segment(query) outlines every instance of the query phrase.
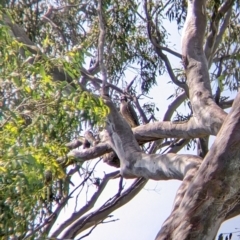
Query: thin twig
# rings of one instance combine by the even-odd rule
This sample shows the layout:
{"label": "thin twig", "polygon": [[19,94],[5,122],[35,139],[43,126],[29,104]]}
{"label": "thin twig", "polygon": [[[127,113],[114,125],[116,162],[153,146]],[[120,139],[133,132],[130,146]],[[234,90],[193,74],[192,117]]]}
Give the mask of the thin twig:
{"label": "thin twig", "polygon": [[136,10],[135,9],[134,3],[135,4],[132,0],[128,0],[130,3],[131,8],[145,23],[146,21],[146,19]]}
{"label": "thin twig", "polygon": [[[123,205],[127,202],[131,200],[145,185],[147,182],[147,180],[143,178],[137,178],[132,185],[117,198],[112,199],[107,205],[103,204],[100,208],[93,212],[77,220],[71,227],[71,229],[66,232],[62,237],[68,238],[73,237],[77,235],[84,230],[96,224],[96,222],[101,221],[109,216],[110,213]],[[102,219],[97,219],[100,217]],[[107,214],[104,216],[102,215]]]}
{"label": "thin twig", "polygon": [[213,51],[212,49],[213,54],[210,56],[208,66],[210,68],[212,64],[213,60],[212,60],[217,49],[222,41],[223,36],[226,30],[229,25],[230,20],[232,13],[232,8],[230,8],[227,13],[226,13],[222,23],[221,27],[220,27],[217,35],[213,46]]}
{"label": "thin twig", "polygon": [[62,208],[66,205],[68,201],[72,196],[74,192],[82,186],[83,186],[86,181],[90,178],[94,171],[96,166],[97,166],[97,164],[102,160],[98,160],[94,165],[93,169],[92,170],[76,188],[72,190],[72,192],[66,197],[61,205],[61,208],[56,212],[55,210],[55,215],[52,220],[47,227],[47,229],[45,231],[48,233],[54,224],[57,219],[58,215],[57,213],[59,213]]}
{"label": "thin twig", "polygon": [[134,96],[133,99],[135,105],[142,119],[143,123],[143,124],[147,124],[148,122],[148,120],[142,108],[139,103],[138,98]]}
{"label": "thin twig", "polygon": [[[157,54],[164,62],[170,77],[173,82],[173,83],[182,88],[183,88],[187,95],[188,95],[188,88],[186,84],[187,83],[180,82],[176,77],[173,71],[170,63],[167,56],[164,54],[163,53],[160,45],[159,44],[161,41],[161,34],[157,29],[148,10],[148,5],[147,0],[145,0],[144,3],[144,10],[146,15],[147,21],[147,29],[149,38]],[[156,34],[158,37],[157,39],[155,36]]]}
{"label": "thin twig", "polygon": [[[52,237],[56,237],[70,225],[93,207],[95,203],[99,197],[106,186],[109,180],[111,179],[118,174],[119,174],[119,171],[116,171],[108,174],[106,174],[96,192],[96,193],[93,194],[91,198],[87,203],[87,204],[77,211],[78,212],[73,213],[71,217],[61,224],[57,230],[52,234]],[[67,231],[67,232],[72,230],[71,229]],[[80,229],[80,226],[79,227]]]}
{"label": "thin twig", "polygon": [[[100,84],[102,83],[103,85],[103,80],[100,79],[92,75],[89,71],[82,67],[81,70],[81,74],[86,77],[93,82],[100,83]],[[105,87],[109,87],[113,89],[122,94],[124,94],[124,91],[113,84],[112,84],[108,82],[106,82],[105,85]]]}
{"label": "thin twig", "polygon": [[98,59],[101,72],[103,80],[102,83],[102,94],[104,95],[108,95],[106,87],[107,83],[107,73],[106,68],[104,62],[104,48],[105,34],[104,21],[102,5],[102,0],[98,0],[98,6],[97,10],[99,19],[99,28],[100,30],[98,42]]}
{"label": "thin twig", "polygon": [[[227,0],[219,7],[217,2],[215,2],[213,11],[211,19],[210,28],[209,32],[204,49],[204,50],[207,60],[209,60],[209,68],[210,68],[213,56],[217,47],[218,47],[220,42],[221,42],[222,36],[226,29],[228,25],[226,22],[228,23],[231,15],[231,9],[233,5],[234,1],[232,0]],[[220,20],[224,17],[224,20],[224,21],[220,29],[218,31]],[[226,14],[224,13],[227,13],[225,17],[224,16]],[[217,39],[217,35],[218,37],[218,42]]]}
{"label": "thin twig", "polygon": [[79,238],[77,239],[79,240],[84,238],[90,235],[95,228],[101,223],[104,221],[102,221],[98,223],[91,228],[88,233],[87,233]]}

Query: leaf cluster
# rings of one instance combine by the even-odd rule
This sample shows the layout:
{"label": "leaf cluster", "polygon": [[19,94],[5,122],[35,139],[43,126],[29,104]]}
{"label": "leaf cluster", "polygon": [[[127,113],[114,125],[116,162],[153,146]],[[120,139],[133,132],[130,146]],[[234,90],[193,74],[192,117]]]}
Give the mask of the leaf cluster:
{"label": "leaf cluster", "polygon": [[[79,75],[84,53],[78,50],[69,51],[66,59],[62,57],[52,58],[47,55],[39,54],[32,55],[27,46],[17,41],[11,36],[9,28],[2,24],[0,28],[0,140],[0,158],[0,236],[9,236],[13,235],[22,238],[24,234],[33,229],[45,218],[50,214],[52,206],[46,193],[51,187],[55,200],[59,192],[65,190],[57,188],[55,182],[59,180],[66,181],[66,170],[56,162],[57,157],[65,156],[68,150],[64,145],[72,139],[79,137],[82,127],[81,122],[89,121],[93,124],[103,124],[105,118],[108,113],[108,108],[104,105],[102,100],[91,94],[83,91],[75,80]],[[56,81],[51,74],[54,68],[60,68],[74,80],[71,84],[66,81]],[[47,183],[45,177],[46,171],[50,171],[52,175],[51,181]],[[42,45],[46,47],[51,46],[50,38],[45,38]]]}

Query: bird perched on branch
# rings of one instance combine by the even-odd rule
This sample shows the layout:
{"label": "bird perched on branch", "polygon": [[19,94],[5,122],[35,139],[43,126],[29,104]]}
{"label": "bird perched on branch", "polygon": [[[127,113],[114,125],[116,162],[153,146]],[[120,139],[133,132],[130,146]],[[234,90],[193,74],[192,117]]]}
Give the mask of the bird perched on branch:
{"label": "bird perched on branch", "polygon": [[122,95],[120,101],[121,99],[120,108],[120,112],[125,120],[127,121],[131,128],[139,126],[139,123],[137,115],[133,107],[125,95]]}

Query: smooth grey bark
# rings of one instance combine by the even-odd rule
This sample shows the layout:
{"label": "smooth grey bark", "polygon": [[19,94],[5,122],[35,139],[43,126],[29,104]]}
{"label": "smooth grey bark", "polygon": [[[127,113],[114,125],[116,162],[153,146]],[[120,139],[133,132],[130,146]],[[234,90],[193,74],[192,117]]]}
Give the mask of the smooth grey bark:
{"label": "smooth grey bark", "polygon": [[[212,239],[215,235],[221,223],[228,217],[227,210],[227,205],[230,203],[233,209],[236,205],[236,201],[232,202],[239,190],[237,185],[237,189],[232,193],[221,192],[220,186],[224,186],[225,182],[221,182],[221,178],[224,174],[218,174],[218,165],[224,171],[219,160],[224,154],[223,152],[216,154],[219,150],[223,151],[223,146],[227,147],[228,142],[224,140],[225,132],[217,138],[223,139],[219,144],[217,139],[215,143],[198,171],[198,168],[202,161],[202,159],[196,156],[188,155],[164,154],[166,155],[148,154],[144,154],[138,144],[167,137],[185,138],[204,137],[210,135],[216,135],[219,131],[227,115],[214,101],[212,97],[211,89],[208,71],[208,63],[203,50],[203,43],[206,24],[205,1],[196,0],[188,2],[188,13],[182,40],[182,55],[187,77],[187,83],[189,91],[189,96],[193,110],[193,117],[187,122],[182,123],[164,122],[152,123],[137,127],[131,130],[118,112],[109,98],[105,97],[105,103],[109,106],[110,110],[107,123],[107,131],[103,132],[105,144],[115,151],[120,161],[121,175],[127,178],[142,177],[155,180],[168,179],[183,179],[183,182],[177,194],[173,212],[165,223],[158,235],[156,239]],[[83,152],[74,150],[68,154],[78,159]],[[227,197],[221,209],[217,207],[220,196]],[[224,131],[229,128],[229,122],[227,126],[223,126]],[[231,181],[236,181],[236,175],[234,175]],[[232,176],[232,167],[229,172]],[[220,180],[214,181],[218,176]],[[227,121],[232,121],[229,117]],[[204,216],[208,213],[208,217]]]}
{"label": "smooth grey bark", "polygon": [[157,154],[147,154],[143,152],[139,146],[137,141],[133,134],[130,127],[123,118],[118,112],[114,105],[108,97],[105,97],[105,102],[110,109],[110,113],[108,117],[107,124],[108,143],[116,153],[120,159],[120,163],[121,173],[124,177],[128,178],[139,177],[144,177],[148,179],[160,180],[173,179],[178,179],[182,180],[186,174],[188,170],[193,168],[197,168],[201,162],[201,158],[199,157],[187,154],[165,154],[161,155]]}
{"label": "smooth grey bark", "polygon": [[[214,50],[219,43],[231,13],[231,9],[227,8],[224,22],[218,35],[211,36],[215,42],[209,47],[208,40],[206,45],[210,50],[203,48],[206,25],[206,16],[205,1],[199,0],[189,0],[187,17],[183,33],[182,44],[182,54],[187,80],[187,87],[184,83],[184,88],[188,95],[192,106],[193,116],[186,122],[178,123],[170,122],[168,118],[161,122],[150,123],[131,129],[118,112],[110,98],[104,96],[104,100],[111,110],[108,117],[106,130],[102,132],[101,142],[87,149],[69,151],[68,158],[79,161],[84,161],[93,159],[114,150],[120,160],[120,169],[122,176],[129,178],[144,177],[144,182],[148,179],[160,180],[173,179],[184,180],[176,196],[174,208],[170,216],[164,224],[156,239],[213,239],[222,221],[239,213],[239,203],[238,198],[240,190],[237,178],[239,174],[239,119],[240,111],[238,101],[240,101],[239,94],[236,100],[232,110],[226,120],[227,114],[213,101],[208,71],[209,67],[208,59],[212,59]],[[217,135],[216,141],[203,161],[200,157],[192,155],[171,153],[162,155],[156,154],[145,154],[138,145],[148,142],[170,137],[186,139],[205,137],[210,135]],[[81,213],[72,221],[73,227],[66,232],[65,237],[73,237],[81,231],[80,225],[85,224],[84,229],[93,226],[94,222],[106,218],[108,214],[124,204],[137,194],[140,189],[131,192],[128,199],[121,202],[121,204],[111,205],[106,211],[95,213],[95,217],[81,218]],[[16,38],[29,46],[33,54],[38,52],[33,43],[28,41],[23,32],[19,31],[19,27],[6,20]],[[93,76],[92,72],[82,69],[83,76],[98,85],[102,84],[121,92],[122,90],[106,82],[107,75],[102,80]],[[167,58],[159,49],[165,50],[160,46],[158,46],[154,38],[150,35],[153,44],[159,56],[163,58],[173,81],[177,82]],[[53,78],[60,80],[58,74],[53,72]],[[65,159],[58,159],[63,166]],[[181,96],[183,100],[187,96]],[[71,165],[71,161],[65,161]]]}
{"label": "smooth grey bark", "polygon": [[219,228],[222,222],[229,217],[228,215],[234,207],[236,211],[239,207],[239,199],[240,183],[239,179],[240,165],[240,93],[238,93],[232,108],[223,125],[215,141],[200,167],[198,171],[194,173],[190,179],[185,178],[182,184],[188,186],[183,193],[177,207],[175,207],[170,216],[163,225],[156,238],[157,240],[168,239],[213,239],[216,235]]}
{"label": "smooth grey bark", "polygon": [[[221,224],[228,216],[228,212],[235,208],[238,209],[240,183],[238,180],[240,161],[239,155],[240,133],[240,107],[239,103],[240,99],[240,93],[235,100],[231,111],[227,117],[213,145],[198,170],[187,175],[179,189],[173,211],[163,225],[156,238],[157,239],[213,239],[215,236]],[[182,47],[182,51],[189,89],[189,93],[195,119],[200,125],[204,126],[214,133],[218,132],[226,115],[215,103],[212,98],[208,70],[208,66],[203,47],[203,40],[206,24],[206,18],[205,1],[196,0],[194,1],[188,1],[188,13],[183,34]]]}

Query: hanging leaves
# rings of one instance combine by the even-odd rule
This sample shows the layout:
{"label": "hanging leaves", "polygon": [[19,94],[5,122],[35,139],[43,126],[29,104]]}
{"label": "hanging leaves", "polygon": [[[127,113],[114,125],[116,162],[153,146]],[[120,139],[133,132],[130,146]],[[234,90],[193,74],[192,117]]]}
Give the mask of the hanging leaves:
{"label": "hanging leaves", "polygon": [[[53,58],[43,54],[32,54],[27,47],[12,38],[9,28],[4,25],[0,25],[0,103],[1,116],[0,123],[0,146],[1,150],[0,161],[0,236],[10,236],[14,234],[20,238],[27,232],[31,224],[38,222],[38,218],[48,216],[52,201],[57,198],[59,187],[55,184],[58,179],[65,181],[65,170],[56,161],[57,157],[65,156],[68,150],[64,145],[74,137],[79,136],[81,129],[81,119],[96,124],[103,124],[108,111],[102,100],[89,93],[83,91],[77,82],[84,57],[84,52],[77,49],[68,52],[69,60],[61,57]],[[72,78],[72,82],[53,80],[52,73],[54,68],[61,69]],[[51,40],[47,34],[42,44],[46,48],[52,45]],[[25,53],[20,55],[21,51]],[[50,194],[46,193],[51,190]]]}

